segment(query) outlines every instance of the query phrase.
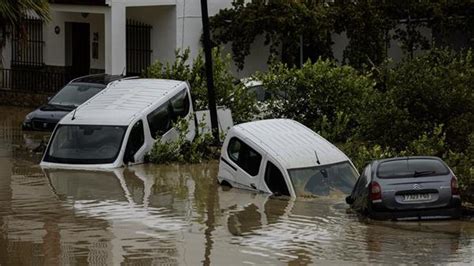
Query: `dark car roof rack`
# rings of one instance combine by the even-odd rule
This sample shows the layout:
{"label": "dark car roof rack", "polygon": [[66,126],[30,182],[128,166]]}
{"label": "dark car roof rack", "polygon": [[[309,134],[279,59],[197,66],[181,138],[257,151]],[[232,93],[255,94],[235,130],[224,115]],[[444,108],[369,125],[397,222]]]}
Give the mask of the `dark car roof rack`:
{"label": "dark car roof rack", "polygon": [[68,83],[77,82],[86,83],[90,83],[101,84],[106,85],[113,81],[122,79],[125,77],[121,75],[113,75],[102,73],[100,74],[95,74],[79,77],[72,80]]}

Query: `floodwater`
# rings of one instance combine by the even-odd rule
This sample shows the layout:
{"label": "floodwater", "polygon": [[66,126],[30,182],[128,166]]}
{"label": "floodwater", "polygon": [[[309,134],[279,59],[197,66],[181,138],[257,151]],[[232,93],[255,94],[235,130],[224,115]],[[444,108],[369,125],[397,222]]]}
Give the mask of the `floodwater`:
{"label": "floodwater", "polygon": [[267,195],[234,189],[225,189],[216,184],[217,162],[187,166],[169,165],[165,166],[143,165],[110,171],[43,170],[37,164],[42,154],[31,151],[42,141],[47,141],[48,134],[22,132],[18,127],[28,109],[0,107],[0,265],[44,265],[83,264],[104,265],[137,264],[141,265],[162,264],[196,265],[201,264],[229,265],[242,264],[300,264],[335,263],[339,264],[396,263],[410,264],[457,263],[471,264],[474,257],[474,222],[468,219],[456,221],[408,222],[376,222],[361,218],[348,210],[343,196],[322,199],[300,200],[287,200],[271,198]]}

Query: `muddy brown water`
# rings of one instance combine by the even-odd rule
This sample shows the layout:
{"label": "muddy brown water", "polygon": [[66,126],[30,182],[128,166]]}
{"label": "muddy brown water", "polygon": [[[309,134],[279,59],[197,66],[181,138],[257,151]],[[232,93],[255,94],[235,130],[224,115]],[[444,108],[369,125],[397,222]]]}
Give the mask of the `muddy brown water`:
{"label": "muddy brown water", "polygon": [[41,141],[47,141],[49,134],[24,132],[20,130],[20,122],[29,109],[0,107],[0,265],[39,265],[88,264],[105,265],[134,264],[146,265],[153,264],[191,265],[206,264],[224,265],[247,264],[307,264],[330,263],[343,264],[392,263],[421,264],[444,263],[472,263],[474,256],[474,222],[469,219],[456,221],[406,222],[376,222],[361,218],[348,210],[342,195],[329,198],[306,200],[284,200],[237,189],[224,189],[216,184],[217,162],[194,165],[141,165],[113,171],[42,170],[38,165],[41,155],[32,151]]}

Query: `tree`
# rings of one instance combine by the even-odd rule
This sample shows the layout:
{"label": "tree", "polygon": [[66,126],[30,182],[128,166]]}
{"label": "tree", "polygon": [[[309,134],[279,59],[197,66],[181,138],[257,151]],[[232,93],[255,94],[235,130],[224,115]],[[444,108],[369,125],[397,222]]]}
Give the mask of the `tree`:
{"label": "tree", "polygon": [[[217,45],[229,43],[232,48],[233,58],[237,66],[242,69],[244,65],[245,57],[250,54],[250,48],[257,36],[263,36],[270,49],[270,62],[279,59],[291,66],[300,66],[300,49],[303,45],[303,61],[310,59],[315,62],[318,57],[332,59],[332,33],[345,34],[349,41],[343,52],[343,63],[348,64],[358,69],[365,69],[378,66],[386,61],[391,43],[397,42],[406,57],[413,58],[416,51],[439,47],[451,46],[456,49],[473,47],[474,41],[474,6],[471,0],[419,0],[415,1],[399,0],[338,0],[334,1],[314,0],[253,0],[249,1],[235,0],[231,8],[223,9],[210,19],[213,40]],[[462,43],[458,45],[452,42],[461,33]],[[422,32],[428,29],[432,31],[432,39]]]}
{"label": "tree", "polygon": [[18,32],[20,37],[26,37],[26,32],[24,22],[24,18],[26,18],[31,12],[36,14],[40,19],[45,20],[50,20],[49,11],[49,5],[47,0],[0,0],[0,68],[3,67],[3,61],[1,55],[7,39],[12,31]]}
{"label": "tree", "polygon": [[213,41],[217,44],[231,43],[234,61],[241,70],[244,66],[245,57],[250,54],[250,48],[257,36],[263,36],[266,44],[270,49],[270,56],[269,61],[279,57],[286,63],[290,65],[300,65],[300,49],[302,44],[306,59],[308,58],[315,60],[320,57],[325,58],[332,58],[331,44],[332,46],[331,34],[333,21],[329,6],[322,1],[298,1],[270,0],[266,1],[256,0],[249,2],[240,0],[232,2],[232,8],[223,9],[210,20]]}

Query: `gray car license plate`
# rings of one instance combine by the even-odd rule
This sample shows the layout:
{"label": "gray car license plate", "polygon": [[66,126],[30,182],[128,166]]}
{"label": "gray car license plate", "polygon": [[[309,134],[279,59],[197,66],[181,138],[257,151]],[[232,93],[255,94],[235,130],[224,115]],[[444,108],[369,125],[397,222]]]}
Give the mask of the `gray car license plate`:
{"label": "gray car license plate", "polygon": [[423,194],[407,194],[403,196],[403,201],[407,202],[420,201],[424,201],[431,200],[431,194],[427,193]]}

